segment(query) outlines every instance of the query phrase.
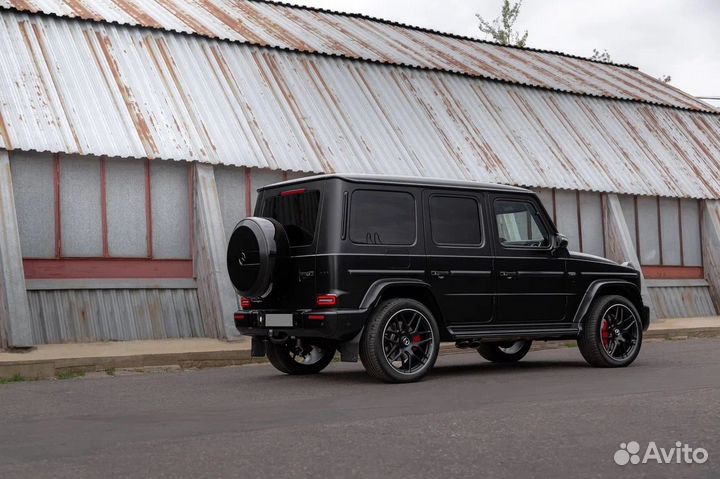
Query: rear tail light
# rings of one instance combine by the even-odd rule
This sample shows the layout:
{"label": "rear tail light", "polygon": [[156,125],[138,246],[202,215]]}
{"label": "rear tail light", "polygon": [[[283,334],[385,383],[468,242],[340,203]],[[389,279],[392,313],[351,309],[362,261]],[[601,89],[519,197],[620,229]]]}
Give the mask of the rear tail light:
{"label": "rear tail light", "polygon": [[337,296],[333,294],[327,294],[323,295],[318,295],[316,298],[316,306],[323,307],[329,307],[336,306],[337,302]]}
{"label": "rear tail light", "polygon": [[244,321],[245,319],[245,315],[241,313],[235,313],[234,316],[234,320],[237,321]]}
{"label": "rear tail light", "polygon": [[252,303],[250,299],[249,298],[241,297],[240,304],[242,309],[249,309],[252,307]]}

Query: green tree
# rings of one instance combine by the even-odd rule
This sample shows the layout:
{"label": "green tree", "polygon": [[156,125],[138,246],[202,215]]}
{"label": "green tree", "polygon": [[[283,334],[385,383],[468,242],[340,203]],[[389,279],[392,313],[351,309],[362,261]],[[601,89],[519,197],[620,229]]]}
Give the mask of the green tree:
{"label": "green tree", "polygon": [[[612,61],[611,57],[607,50],[600,51],[597,49],[593,49],[593,53],[590,59],[596,61],[607,63],[611,63]],[[672,81],[671,75],[662,75],[656,79],[664,83],[668,83]]]}
{"label": "green tree", "polygon": [[528,31],[520,32],[514,30],[514,25],[518,17],[520,9],[522,5],[522,0],[520,0],[516,3],[511,4],[509,0],[503,0],[503,3],[500,16],[491,21],[486,20],[479,14],[475,14],[479,21],[479,29],[494,41],[502,45],[509,45],[521,47],[525,47],[528,36]]}
{"label": "green tree", "polygon": [[611,56],[605,48],[602,52],[596,49],[593,49],[593,53],[591,57],[590,58],[591,60],[603,62],[608,63],[612,62]]}

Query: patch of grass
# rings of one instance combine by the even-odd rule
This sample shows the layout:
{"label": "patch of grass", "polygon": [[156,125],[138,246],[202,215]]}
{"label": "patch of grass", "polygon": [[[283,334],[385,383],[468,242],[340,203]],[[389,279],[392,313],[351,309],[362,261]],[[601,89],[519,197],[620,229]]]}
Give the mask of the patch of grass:
{"label": "patch of grass", "polygon": [[577,342],[573,341],[571,342],[567,342],[563,343],[563,347],[568,348],[576,348],[577,346]]}
{"label": "patch of grass", "polygon": [[60,380],[72,379],[85,376],[85,373],[80,371],[64,371],[57,374],[56,378]]}
{"label": "patch of grass", "polygon": [[115,376],[116,372],[116,368],[112,367],[109,367],[104,370],[107,375],[111,376]]}
{"label": "patch of grass", "polygon": [[9,378],[0,378],[0,384],[6,384],[10,383],[23,382],[29,380],[26,378],[18,373]]}

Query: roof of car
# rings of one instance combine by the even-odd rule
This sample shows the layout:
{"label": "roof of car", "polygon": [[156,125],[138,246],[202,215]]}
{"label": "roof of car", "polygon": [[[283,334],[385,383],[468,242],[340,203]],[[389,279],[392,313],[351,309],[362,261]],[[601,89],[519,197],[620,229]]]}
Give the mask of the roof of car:
{"label": "roof of car", "polygon": [[396,176],[361,174],[323,174],[284,181],[267,185],[259,188],[261,190],[285,186],[312,181],[324,180],[336,178],[351,182],[375,184],[388,184],[414,186],[424,186],[450,188],[471,189],[527,193],[532,191],[520,187],[491,183],[483,183],[470,181],[436,178],[405,176]]}

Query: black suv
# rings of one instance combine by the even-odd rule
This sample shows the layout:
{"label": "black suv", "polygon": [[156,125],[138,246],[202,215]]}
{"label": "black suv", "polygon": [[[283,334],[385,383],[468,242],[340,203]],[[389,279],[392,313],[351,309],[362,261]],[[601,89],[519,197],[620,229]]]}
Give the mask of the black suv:
{"label": "black suv", "polygon": [[422,378],[435,364],[441,342],[452,341],[460,348],[473,348],[491,362],[514,362],[525,356],[533,340],[576,339],[583,357],[593,366],[614,367],[630,365],[639,352],[643,332],[649,325],[649,309],[642,304],[639,273],[630,265],[567,250],[567,239],[560,235],[537,196],[529,190],[508,186],[418,178],[351,175],[325,175],[273,184],[260,189],[254,216],[239,221],[229,241],[227,263],[230,278],[242,300],[234,319],[238,331],[252,337],[252,356],[267,356],[276,369],[289,374],[307,374],[321,372],[339,350],[342,361],[357,361],[358,354],[369,375],[391,382],[409,382]]}

